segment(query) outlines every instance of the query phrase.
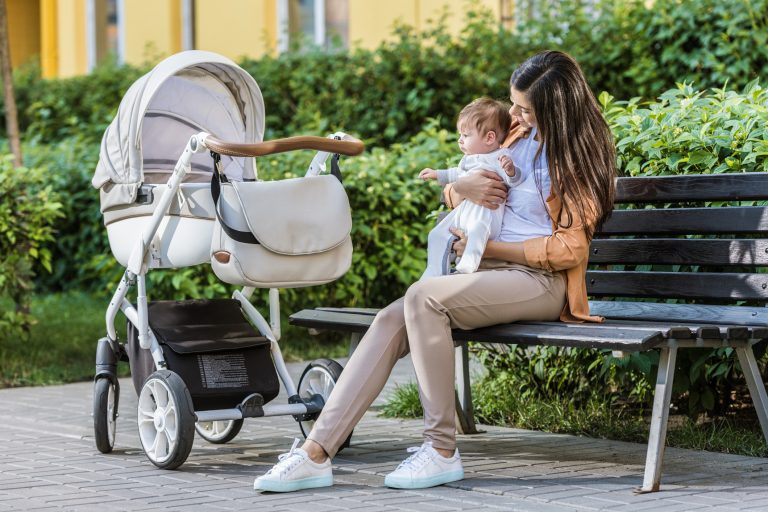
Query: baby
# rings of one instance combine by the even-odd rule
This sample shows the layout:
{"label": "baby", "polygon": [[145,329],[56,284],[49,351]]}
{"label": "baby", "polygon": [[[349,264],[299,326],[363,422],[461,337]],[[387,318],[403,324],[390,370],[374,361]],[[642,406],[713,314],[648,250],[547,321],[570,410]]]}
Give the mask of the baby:
{"label": "baby", "polygon": [[[443,185],[453,182],[462,176],[480,170],[495,171],[510,188],[516,185],[522,180],[521,174],[515,170],[509,149],[500,147],[508,132],[511,122],[508,105],[489,98],[479,98],[464,107],[458,117],[457,125],[460,136],[458,142],[459,148],[464,154],[457,168],[438,170],[426,168],[419,173],[419,178],[426,180],[436,180]],[[471,273],[477,270],[488,240],[498,236],[505,210],[503,206],[493,210],[465,200],[453,210],[428,234],[428,262],[423,278],[450,274],[451,247],[455,237],[448,229],[452,227],[461,229],[467,236],[466,247],[455,268],[457,273]]]}

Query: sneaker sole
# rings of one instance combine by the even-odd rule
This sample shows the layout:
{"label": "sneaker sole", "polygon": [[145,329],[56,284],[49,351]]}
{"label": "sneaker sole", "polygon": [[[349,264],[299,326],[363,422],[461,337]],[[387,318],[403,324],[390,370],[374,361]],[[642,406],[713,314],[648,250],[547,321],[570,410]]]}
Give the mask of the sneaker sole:
{"label": "sneaker sole", "polygon": [[330,476],[317,477],[307,478],[299,480],[289,481],[256,480],[254,483],[254,490],[260,491],[279,492],[290,492],[307,489],[333,486],[333,478],[331,474]]}
{"label": "sneaker sole", "polygon": [[403,478],[392,477],[388,475],[385,479],[385,485],[388,487],[402,489],[417,489],[433,487],[464,479],[464,471],[462,469],[436,475],[432,477],[414,480]]}

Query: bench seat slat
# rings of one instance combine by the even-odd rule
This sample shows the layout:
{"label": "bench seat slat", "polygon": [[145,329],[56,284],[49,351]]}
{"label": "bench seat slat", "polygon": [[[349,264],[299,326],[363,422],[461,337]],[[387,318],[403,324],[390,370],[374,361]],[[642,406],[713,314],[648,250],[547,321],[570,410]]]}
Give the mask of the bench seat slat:
{"label": "bench seat slat", "polygon": [[768,300],[768,274],[755,273],[665,272],[619,271],[587,271],[587,294],[596,296],[706,299],[745,300]]}
{"label": "bench seat slat", "polygon": [[[714,325],[712,316],[703,319],[707,323],[691,321],[688,317],[684,323],[675,318],[671,323],[652,319],[610,319],[603,323],[524,322],[478,329],[471,331],[454,330],[454,339],[458,341],[475,341],[566,346],[582,346],[590,348],[609,348],[613,350],[627,350],[628,345],[637,350],[652,348],[657,341],[656,333],[660,335],[660,340],[671,339],[681,340],[702,339],[739,340],[768,338],[768,326]],[[369,328],[378,309],[366,308],[318,308],[314,310],[303,310],[290,316],[290,324],[304,327],[363,333]],[[592,302],[592,312],[607,313],[615,303],[624,305],[622,311],[638,306],[652,315],[655,308],[645,306],[659,306],[653,303],[603,302]],[[692,312],[701,314],[703,309],[711,313],[723,308],[716,306],[699,306],[668,304],[667,308],[688,314]],[[598,342],[593,345],[584,345],[583,338],[598,337]]]}
{"label": "bench seat slat", "polygon": [[768,231],[768,206],[744,206],[723,208],[712,207],[692,208],[665,208],[642,210],[614,210],[611,216],[600,229],[599,235],[631,235],[635,234],[650,235],[720,234],[757,233]]}
{"label": "bench seat slat", "polygon": [[293,325],[310,328],[325,329],[358,333],[365,332],[373,321],[374,315],[336,311],[304,309],[289,316],[289,322]]}
{"label": "bench seat slat", "polygon": [[721,239],[717,240],[701,239],[595,239],[591,242],[589,263],[594,264],[649,264],[714,265],[718,266],[733,265],[745,265],[764,266],[768,265],[768,240],[760,239]]}
{"label": "bench seat slat", "polygon": [[[645,350],[655,347],[664,341],[664,336],[658,329],[633,327],[625,329],[618,326],[609,329],[591,324],[567,324],[560,322],[541,322],[537,323],[517,323],[492,326],[468,331],[456,329],[452,332],[455,341],[476,341],[524,344],[538,344],[558,346],[569,346],[587,348],[603,348],[613,350]],[[302,310],[290,316],[290,323],[298,326],[354,332],[365,332],[372,322],[375,316],[365,313],[353,313],[336,310],[331,311],[327,310]]]}

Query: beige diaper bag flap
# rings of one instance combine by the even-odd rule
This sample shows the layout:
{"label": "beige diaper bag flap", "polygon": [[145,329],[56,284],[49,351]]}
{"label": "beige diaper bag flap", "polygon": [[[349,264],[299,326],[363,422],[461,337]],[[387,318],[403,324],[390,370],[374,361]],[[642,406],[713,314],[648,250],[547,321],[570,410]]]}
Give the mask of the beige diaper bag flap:
{"label": "beige diaper bag flap", "polygon": [[350,235],[352,224],[349,202],[342,183],[331,174],[274,181],[228,182],[215,172],[212,182],[212,193],[217,206],[217,219],[214,227],[211,248],[211,264],[216,275],[226,283],[262,288],[280,288],[299,287],[323,284],[339,278],[350,268],[352,254],[352,245]]}

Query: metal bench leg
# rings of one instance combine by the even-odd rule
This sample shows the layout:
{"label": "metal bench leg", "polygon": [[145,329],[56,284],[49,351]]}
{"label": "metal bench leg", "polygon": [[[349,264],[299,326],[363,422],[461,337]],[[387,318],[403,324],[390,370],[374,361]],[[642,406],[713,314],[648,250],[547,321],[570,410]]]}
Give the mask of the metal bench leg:
{"label": "metal bench leg", "polygon": [[741,366],[747,382],[748,386],[760,423],[765,438],[768,443],[768,398],[764,384],[751,347],[736,347],[736,352]]}
{"label": "metal bench leg", "polygon": [[467,345],[462,343],[456,347],[455,370],[457,388],[456,395],[456,423],[458,432],[462,434],[474,434],[479,433],[474,422],[474,416],[470,382],[468,349]]}
{"label": "metal bench leg", "polygon": [[357,347],[362,337],[362,333],[352,333],[350,337],[350,344],[348,356],[350,358]]}
{"label": "metal bench leg", "polygon": [[636,490],[638,494],[658,491],[660,486],[661,470],[664,452],[667,427],[677,351],[677,347],[663,347],[661,349],[658,372],[656,382],[652,415],[649,437],[643,484],[641,488]]}

